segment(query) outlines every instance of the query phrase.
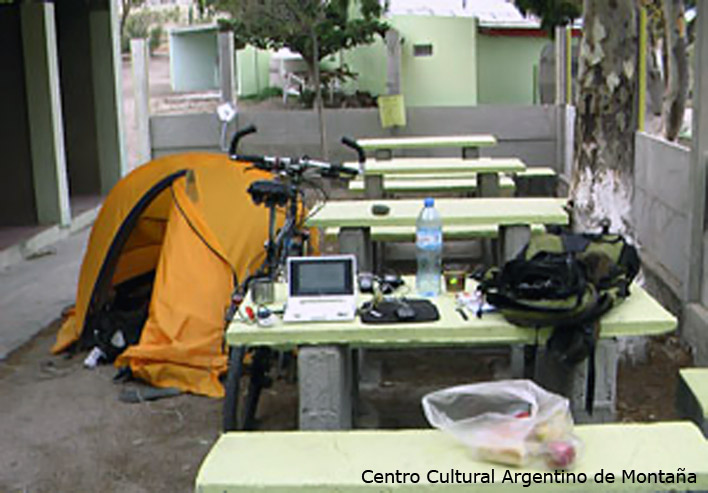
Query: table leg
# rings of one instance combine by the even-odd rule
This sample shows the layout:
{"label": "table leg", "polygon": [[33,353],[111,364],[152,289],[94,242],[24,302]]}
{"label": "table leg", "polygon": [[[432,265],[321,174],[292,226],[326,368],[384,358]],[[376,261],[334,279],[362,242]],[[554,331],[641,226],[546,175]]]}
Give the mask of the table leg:
{"label": "table leg", "polygon": [[329,346],[305,346],[300,348],[298,355],[299,417],[299,427],[303,430],[321,430],[352,429],[352,397],[355,393],[354,389],[353,368],[351,352],[347,346],[339,345]]}
{"label": "table leg", "polygon": [[339,251],[343,254],[354,254],[357,261],[357,270],[360,272],[373,272],[374,265],[373,250],[371,239],[370,228],[341,227],[339,234]]}
{"label": "table leg", "polygon": [[500,262],[505,262],[514,258],[528,242],[530,240],[531,232],[529,225],[501,225],[499,228],[499,253],[498,257]]}
{"label": "table leg", "polygon": [[518,378],[533,379],[535,375],[535,366],[537,345],[527,344],[515,344],[511,346],[510,363],[510,367],[512,378]]}
{"label": "table leg", "polygon": [[498,172],[485,172],[477,174],[477,193],[479,197],[500,197],[499,176]]}
{"label": "table leg", "polygon": [[365,175],[364,177],[365,197],[368,199],[378,199],[384,197],[384,175]]}
{"label": "table leg", "polygon": [[462,158],[465,159],[476,159],[480,157],[480,152],[479,147],[463,147],[462,150]]}
{"label": "table leg", "polygon": [[616,391],[618,356],[618,346],[616,338],[601,339],[597,342],[595,352],[595,384],[594,401],[592,414],[588,413],[585,408],[588,367],[588,359],[570,368],[559,361],[556,355],[548,351],[544,346],[538,350],[537,381],[548,390],[562,394],[569,398],[572,412],[576,423],[598,423],[615,421],[616,412]]}

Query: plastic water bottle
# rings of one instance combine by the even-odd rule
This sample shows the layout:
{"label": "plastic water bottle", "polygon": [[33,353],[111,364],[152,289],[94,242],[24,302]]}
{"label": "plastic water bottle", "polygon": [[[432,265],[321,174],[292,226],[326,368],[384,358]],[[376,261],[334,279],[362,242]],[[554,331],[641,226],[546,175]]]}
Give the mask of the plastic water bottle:
{"label": "plastic water bottle", "polygon": [[434,199],[429,197],[424,200],[424,206],[417,219],[416,226],[416,251],[417,263],[416,288],[419,295],[432,298],[440,293],[442,258],[442,220],[440,215],[434,207]]}

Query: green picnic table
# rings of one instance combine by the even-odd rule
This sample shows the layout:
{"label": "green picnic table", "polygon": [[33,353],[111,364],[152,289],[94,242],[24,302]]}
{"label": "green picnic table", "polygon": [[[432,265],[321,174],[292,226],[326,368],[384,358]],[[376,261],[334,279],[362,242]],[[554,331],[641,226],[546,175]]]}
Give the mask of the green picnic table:
{"label": "green picnic table", "polygon": [[[417,323],[365,324],[358,318],[350,322],[285,323],[280,320],[265,328],[244,321],[239,316],[229,325],[225,336],[227,344],[242,349],[249,347],[265,347],[283,349],[299,347],[298,363],[300,400],[300,427],[305,430],[323,426],[330,428],[352,428],[351,407],[355,398],[357,381],[353,374],[351,349],[372,348],[389,348],[408,349],[420,347],[508,345],[512,347],[512,373],[516,376],[543,374],[544,357],[537,359],[538,371],[524,358],[527,348],[546,342],[551,329],[535,329],[519,327],[508,322],[499,313],[485,313],[480,318],[469,312],[463,318],[457,308],[453,294],[444,293],[433,299],[440,316],[438,321]],[[610,419],[614,416],[618,354],[617,337],[658,335],[674,330],[677,325],[677,320],[638,285],[632,285],[630,297],[606,314],[600,321],[600,341],[597,345],[596,356],[598,380],[595,403],[595,418]],[[583,420],[590,419],[584,412],[585,365],[578,365],[571,371],[578,374],[569,393],[574,413]],[[277,284],[275,291],[275,302],[269,307],[275,310],[281,308],[287,299],[286,284]],[[474,293],[477,284],[473,279],[466,279],[466,290]],[[414,277],[408,276],[403,278],[407,287],[415,286]],[[357,306],[371,297],[360,293]],[[248,296],[242,311],[252,302]],[[329,378],[316,377],[324,372]]]}
{"label": "green picnic table", "polygon": [[[468,177],[473,172],[472,178],[476,180],[475,185],[478,189],[478,196],[485,197],[499,196],[499,188],[507,182],[499,179],[499,173],[513,173],[522,172],[527,169],[523,161],[516,158],[480,158],[472,159],[450,158],[397,158],[388,160],[367,160],[364,170],[364,190],[368,198],[381,198],[388,189],[384,183],[390,180],[392,176],[405,176],[411,179],[424,179],[432,174],[439,179],[444,178],[450,180]],[[355,163],[344,163],[354,167]],[[434,188],[440,184],[430,184]]]}
{"label": "green picnic table", "polygon": [[[481,173],[488,172],[513,173],[526,171],[527,167],[523,161],[517,158],[489,158],[488,157],[473,159],[447,158],[397,158],[389,160],[367,160],[365,164],[364,175],[380,175],[401,174],[410,175],[438,173],[452,174],[461,173]],[[359,166],[353,162],[343,164],[353,167]]]}
{"label": "green picnic table", "polygon": [[[435,206],[442,218],[444,226],[457,225],[495,225],[499,227],[500,250],[504,259],[512,258],[530,237],[530,224],[567,224],[569,219],[565,208],[566,200],[554,198],[462,198],[452,199],[436,199]],[[414,226],[422,206],[422,200],[403,199],[393,200],[329,201],[306,221],[306,226],[324,228],[335,227],[339,228],[339,248],[342,253],[353,253],[357,258],[359,268],[363,271],[371,271],[374,265],[373,250],[371,240],[371,228],[381,226]],[[373,205],[388,206],[388,213],[384,215],[373,214]]]}
{"label": "green picnic table", "polygon": [[363,138],[357,139],[357,143],[365,150],[373,150],[377,159],[390,159],[392,156],[392,151],[398,149],[452,148],[453,147],[458,147],[462,149],[462,157],[466,158],[479,157],[479,148],[484,147],[495,146],[497,142],[496,138],[490,134],[471,134],[469,135],[439,136],[415,136],[380,138]]}

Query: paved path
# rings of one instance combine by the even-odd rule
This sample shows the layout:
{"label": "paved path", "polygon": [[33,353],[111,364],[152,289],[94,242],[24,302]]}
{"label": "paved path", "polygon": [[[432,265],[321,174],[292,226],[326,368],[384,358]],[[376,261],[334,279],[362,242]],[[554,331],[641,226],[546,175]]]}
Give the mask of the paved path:
{"label": "paved path", "polygon": [[60,317],[62,310],[74,302],[79,271],[90,229],[87,228],[53,245],[44,251],[51,253],[20,262],[0,271],[0,360],[5,359],[9,353],[16,349],[33,337],[50,323]]}

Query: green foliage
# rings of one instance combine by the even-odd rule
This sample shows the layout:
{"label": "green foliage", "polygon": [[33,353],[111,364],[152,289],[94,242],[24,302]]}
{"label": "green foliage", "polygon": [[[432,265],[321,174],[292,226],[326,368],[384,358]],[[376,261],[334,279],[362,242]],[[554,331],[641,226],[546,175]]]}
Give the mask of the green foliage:
{"label": "green foliage", "polygon": [[[213,10],[229,14],[229,18],[222,21],[222,26],[230,28],[234,33],[238,46],[250,44],[263,49],[277,49],[286,47],[300,54],[310,64],[342,50],[373,42],[376,35],[384,35],[389,26],[379,19],[384,10],[378,0],[359,0],[353,9],[350,0],[205,0]],[[313,33],[317,40],[318,54],[314,54]]]}
{"label": "green foliage", "polygon": [[145,10],[140,10],[132,13],[126,18],[123,33],[121,37],[121,51],[127,54],[130,50],[130,39],[149,39],[149,47],[151,52],[159,47],[163,35],[162,18],[159,14]]}
{"label": "green foliage", "polygon": [[258,93],[239,97],[242,100],[258,101],[258,102],[262,101],[276,97],[281,97],[283,93],[282,88],[278,87],[267,87],[263,89]]}
{"label": "green foliage", "polygon": [[151,53],[158,49],[161,44],[163,34],[164,30],[161,24],[157,24],[150,29],[149,38],[149,49]]}
{"label": "green foliage", "polygon": [[555,27],[571,24],[574,20],[582,15],[582,0],[513,0],[516,7],[525,15],[529,13],[541,18],[541,27],[553,36]]}

